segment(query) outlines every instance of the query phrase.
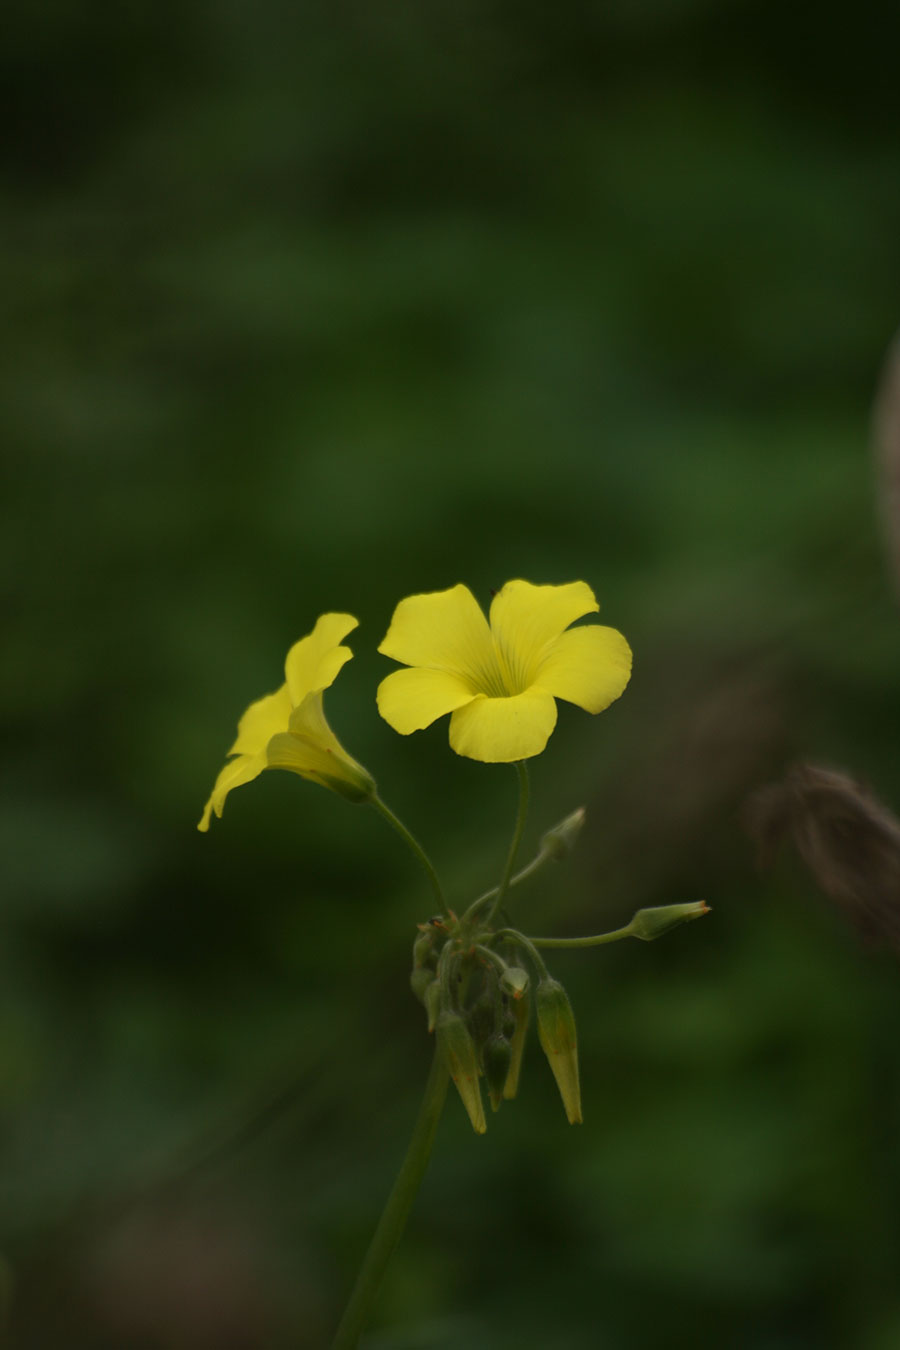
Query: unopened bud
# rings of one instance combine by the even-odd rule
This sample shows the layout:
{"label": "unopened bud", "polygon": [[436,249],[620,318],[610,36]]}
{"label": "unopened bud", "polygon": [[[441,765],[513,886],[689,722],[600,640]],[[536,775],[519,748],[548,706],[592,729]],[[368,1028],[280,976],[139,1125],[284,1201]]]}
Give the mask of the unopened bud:
{"label": "unopened bud", "polygon": [[541,840],[541,851],[556,861],[561,861],[571,853],[576,843],[585,819],[585,808],[578,808],[544,835]]}
{"label": "unopened bud", "polygon": [[569,1123],[582,1123],[576,1027],[569,999],[560,982],[548,977],[541,980],[537,988],[536,999],[539,1039],[557,1083]]}
{"label": "unopened bud", "polygon": [[529,976],[527,971],[520,967],[508,966],[500,978],[500,988],[515,1000],[519,1000],[527,992],[529,985]]}
{"label": "unopened bud", "polygon": [[530,998],[526,995],[512,1003],[510,1011],[515,1023],[510,1038],[511,1054],[508,1072],[504,1086],[503,1094],[506,1099],[512,1099],[516,1096],[530,1012]]}
{"label": "unopened bud", "polygon": [[636,912],[628,927],[631,936],[647,941],[652,941],[682,923],[701,917],[710,912],[709,906],[703,901],[666,906],[645,908]]}
{"label": "unopened bud", "polygon": [[435,956],[435,947],[439,937],[437,929],[430,924],[425,924],[413,943],[413,963],[415,967],[421,967],[434,962]]}
{"label": "unopened bud", "polygon": [[496,982],[491,986],[487,987],[477,998],[465,1014],[466,1024],[476,1046],[480,1048],[492,1032],[496,1023],[497,1011],[497,1003]]}
{"label": "unopened bud", "polygon": [[410,986],[415,997],[424,1004],[426,992],[431,984],[436,982],[434,971],[429,968],[420,967],[413,969],[410,975]]}
{"label": "unopened bud", "polygon": [[511,1061],[511,1043],[503,1036],[495,1033],[488,1038],[482,1048],[482,1066],[489,1093],[492,1110],[496,1112],[500,1107]]}
{"label": "unopened bud", "polygon": [[434,979],[426,989],[423,1001],[428,1018],[428,1033],[434,1032],[437,1019],[439,1013],[441,988],[439,980]]}
{"label": "unopened bud", "polygon": [[447,1009],[439,1014],[436,1025],[436,1036],[449,1073],[460,1095],[474,1130],[480,1134],[487,1131],[479,1082],[479,1071],[475,1047],[464,1020],[457,1012]]}

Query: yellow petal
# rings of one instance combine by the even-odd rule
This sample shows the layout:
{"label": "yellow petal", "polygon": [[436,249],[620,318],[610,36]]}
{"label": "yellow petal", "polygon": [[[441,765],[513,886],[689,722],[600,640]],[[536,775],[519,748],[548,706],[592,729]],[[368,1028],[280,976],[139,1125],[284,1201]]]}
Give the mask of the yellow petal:
{"label": "yellow petal", "polygon": [[530,686],[547,644],[555,639],[576,619],[600,608],[590,587],[582,581],[558,586],[537,586],[523,580],[514,580],[505,584],[492,602],[490,613],[491,628],[506,664],[512,690],[522,692]]}
{"label": "yellow petal", "polygon": [[279,731],[289,730],[294,734],[308,739],[330,749],[340,749],[340,745],[324,714],[322,691],[317,691],[306,696],[299,705],[291,711],[288,727],[280,727]]}
{"label": "yellow petal", "polygon": [[632,662],[631,649],[622,634],[610,627],[591,625],[574,629],[560,635],[548,650],[535,675],[535,686],[555,696],[573,703],[591,713],[599,713],[622,694],[630,678]]}
{"label": "yellow petal", "polygon": [[367,800],[375,792],[375,783],[368,771],[347,753],[332,730],[324,714],[322,692],[316,692],[307,696],[299,707],[293,710],[290,720],[290,732],[274,736],[267,748],[268,766],[283,768],[296,772],[356,802]]}
{"label": "yellow petal", "polygon": [[342,667],[352,656],[351,649],[339,645],[344,637],[358,625],[358,620],[349,614],[329,613],[319,618],[312,633],[295,643],[288,653],[285,664],[286,680],[292,703],[296,706],[310,693],[329,687]]}
{"label": "yellow petal", "polygon": [[244,754],[228,762],[219,773],[197,828],[204,832],[208,830],[212,811],[221,819],[225,799],[232,789],[255,779],[267,766],[265,753],[254,755]]}
{"label": "yellow petal", "polygon": [[374,781],[365,769],[349,756],[332,735],[333,746],[290,732],[276,734],[269,743],[266,754],[267,767],[285,769],[333,790],[351,801],[358,802],[369,800],[375,789]]}
{"label": "yellow petal", "polygon": [[335,758],[334,753],[327,747],[300,736],[288,732],[277,734],[271,741],[267,750],[267,767],[284,769],[318,781],[324,776],[328,776]]}
{"label": "yellow petal", "polygon": [[452,713],[450,728],[450,745],[458,754],[488,763],[512,762],[532,757],[544,749],[556,722],[556,707],[552,696],[541,690],[529,690],[514,697],[502,698],[479,697]]}
{"label": "yellow petal", "polygon": [[378,649],[381,653],[410,666],[421,666],[448,672],[469,681],[475,688],[485,693],[500,693],[504,692],[487,621],[470,590],[461,584],[447,590],[407,597],[396,606],[388,632]]}
{"label": "yellow petal", "polygon": [[239,721],[237,738],[229,751],[229,755],[240,754],[259,754],[264,752],[268,740],[277,732],[287,730],[291,708],[290,697],[285,683],[279,690],[256,701],[249,706]]}
{"label": "yellow petal", "polygon": [[379,712],[394,730],[404,735],[431,725],[437,718],[472,701],[476,694],[467,682],[446,671],[416,668],[400,670],[388,675],[377,688],[377,703]]}

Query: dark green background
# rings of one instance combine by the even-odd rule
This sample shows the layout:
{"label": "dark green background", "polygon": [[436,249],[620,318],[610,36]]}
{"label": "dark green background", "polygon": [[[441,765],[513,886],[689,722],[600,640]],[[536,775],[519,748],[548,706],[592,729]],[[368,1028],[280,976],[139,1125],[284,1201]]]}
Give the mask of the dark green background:
{"label": "dark green background", "polygon": [[690,1343],[715,1350],[889,1350],[899,1344],[900,981],[894,956],[866,951],[789,856],[762,878],[738,818],[745,796],[799,755],[848,768],[900,806],[900,628],[879,536],[868,413],[883,354],[900,315],[900,157],[894,4],[792,10],[768,1],[617,0],[613,3],[175,3],[82,6],[49,0],[10,13],[0,60],[5,139],[2,194],[5,458],[0,531],[7,594],[2,681],[0,1080],[3,1162],[0,1242],[15,1283],[12,1343],[28,1347],[224,1350],[325,1345],[405,1143],[430,1050],[407,980],[409,942],[433,906],[412,861],[373,813],[276,772],[234,795],[206,838],[193,828],[244,705],[279,684],[284,651],[328,608],[357,614],[356,656],[327,698],[331,723],[430,851],[456,904],[497,879],[514,813],[514,774],[453,757],[445,724],[403,741],[376,717],[374,687],[391,666],[374,651],[401,596],[466,581],[483,601],[508,578],[589,582],[635,649],[635,677],[623,700],[596,720],[568,707],[535,771],[529,840],[580,802],[590,809],[579,856],[521,893],[515,915],[526,931],[586,932],[617,924],[639,905],[707,898],[713,916],[663,940],[556,957],[579,1016],[586,1125],[570,1129],[534,1044],[519,1095],[477,1139],[451,1100],[427,1183],[380,1300],[371,1350],[651,1350]]}

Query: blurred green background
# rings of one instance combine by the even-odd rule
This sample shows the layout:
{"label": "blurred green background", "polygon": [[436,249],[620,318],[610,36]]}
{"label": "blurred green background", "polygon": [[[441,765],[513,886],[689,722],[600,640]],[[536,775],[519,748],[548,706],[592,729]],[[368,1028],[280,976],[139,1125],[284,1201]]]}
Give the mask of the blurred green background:
{"label": "blurred green background", "polygon": [[8,740],[0,784],[0,1115],[3,1143],[0,1284],[14,1287],[10,1343],[30,1347],[226,1350],[326,1345],[405,1143],[429,1059],[422,1015],[406,987],[410,941],[433,905],[413,862],[375,814],[276,772],[233,796],[206,838],[193,828],[245,704],[280,683],[284,652],[328,608],[357,614],[356,655],[327,699],[331,723],[431,853],[457,905],[497,879],[515,811],[515,775],[451,755],[445,724],[403,741],[376,717],[373,690],[391,665],[374,651],[401,596],[466,581],[483,601],[508,578],[589,582],[635,650],[635,676],[623,700],[596,720],[566,706],[546,753],[533,763],[534,811],[526,844],[579,803],[590,811],[578,857],[521,891],[514,912],[525,931],[597,932],[645,905],[706,897],[713,915],[660,941],[556,956],[579,1017],[586,1125],[569,1128],[537,1045],[530,1045],[520,1095],[477,1139],[451,1099],[428,1178],[380,1300],[370,1350],[626,1350],[675,1346],[887,1350],[900,1344],[900,981],[894,956],[866,950],[789,854],[762,877],[739,818],[745,797],[800,755],[848,769],[900,806],[900,628],[879,534],[868,413],[882,357],[900,316],[900,158],[894,5],[789,10],[768,0],[613,0],[609,3],[133,3],[117,7],[47,0],[11,11],[1,57],[6,149],[2,185],[5,464],[0,536],[7,580],[2,706]]}

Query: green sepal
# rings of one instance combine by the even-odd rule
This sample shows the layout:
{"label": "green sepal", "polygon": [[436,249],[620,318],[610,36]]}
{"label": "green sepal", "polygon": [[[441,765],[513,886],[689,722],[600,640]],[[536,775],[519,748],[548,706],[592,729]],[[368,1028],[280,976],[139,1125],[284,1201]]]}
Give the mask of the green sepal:
{"label": "green sepal", "polygon": [[435,979],[426,989],[423,1001],[428,1018],[428,1032],[434,1032],[441,1002],[441,992],[440,981]]}
{"label": "green sepal", "polygon": [[436,959],[435,948],[440,936],[442,937],[432,925],[426,924],[415,939],[413,946],[413,966],[418,967],[434,964]]}
{"label": "green sepal", "polygon": [[494,1033],[484,1043],[481,1053],[481,1061],[485,1079],[488,1089],[492,1109],[495,1113],[500,1107],[511,1061],[511,1044],[502,1034]]}
{"label": "green sepal", "polygon": [[430,985],[437,983],[433,969],[425,967],[418,967],[413,969],[410,975],[410,986],[415,997],[424,1005],[426,1001],[426,994]]}
{"label": "green sepal", "polygon": [[509,1009],[514,1019],[514,1029],[510,1040],[511,1054],[509,1067],[502,1094],[508,1100],[516,1097],[530,1014],[531,996],[525,995],[521,999],[514,1001]]}
{"label": "green sepal", "polygon": [[480,1048],[492,1033],[496,1025],[498,1010],[498,994],[495,980],[487,980],[483,989],[465,1014],[467,1026],[476,1046]]}

